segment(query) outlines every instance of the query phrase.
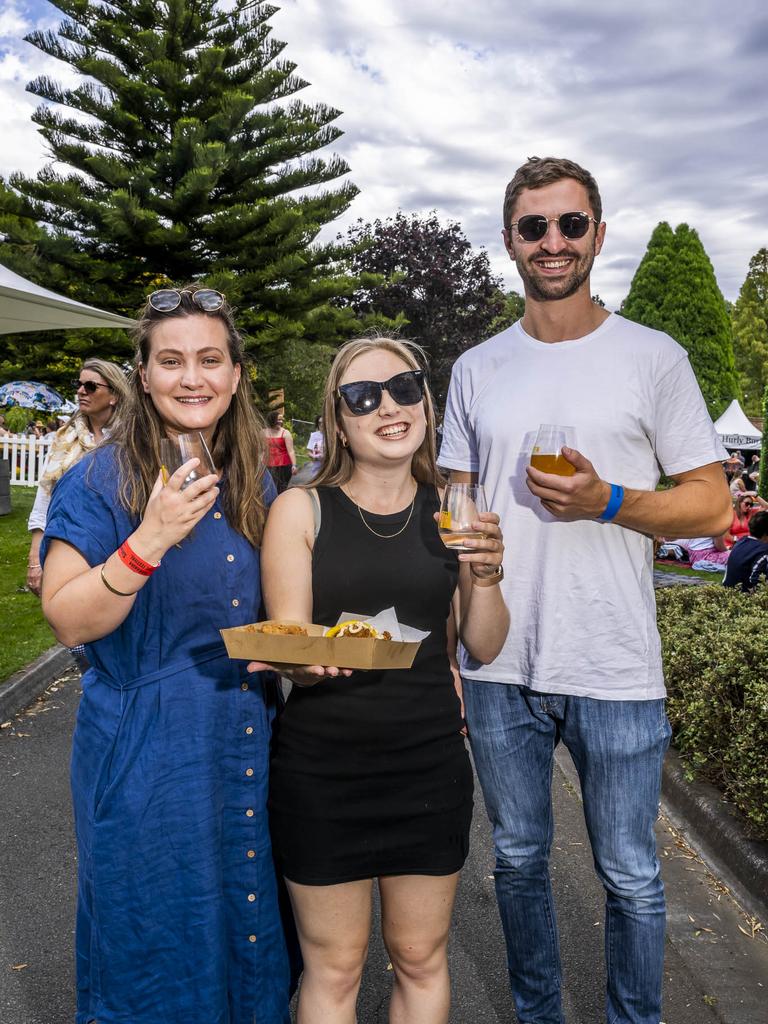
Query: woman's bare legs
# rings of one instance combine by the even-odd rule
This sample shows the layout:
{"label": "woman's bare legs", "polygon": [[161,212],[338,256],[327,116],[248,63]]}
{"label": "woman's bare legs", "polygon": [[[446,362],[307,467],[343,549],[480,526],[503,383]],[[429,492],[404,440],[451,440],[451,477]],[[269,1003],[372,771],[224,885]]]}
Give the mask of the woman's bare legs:
{"label": "woman's bare legs", "polygon": [[433,876],[415,875],[383,877],[379,879],[382,909],[382,932],[394,971],[394,984],[389,1013],[390,1024],[446,1024],[449,1016],[450,986],[447,959],[447,944],[454,898],[459,877],[458,873],[448,876]]}
{"label": "woman's bare legs", "polygon": [[372,880],[367,880],[324,886],[308,886],[286,880],[292,903],[304,962],[304,969],[298,1000],[297,1024],[356,1024],[355,1008],[363,967],[366,959],[371,925]]}

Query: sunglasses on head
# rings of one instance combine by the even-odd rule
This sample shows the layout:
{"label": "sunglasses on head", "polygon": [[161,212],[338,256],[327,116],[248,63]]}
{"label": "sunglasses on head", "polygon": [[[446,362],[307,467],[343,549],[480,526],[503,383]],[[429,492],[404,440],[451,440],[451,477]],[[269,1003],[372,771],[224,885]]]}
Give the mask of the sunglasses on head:
{"label": "sunglasses on head", "polygon": [[424,370],[410,370],[397,374],[385,382],[369,381],[358,381],[338,386],[337,395],[343,398],[351,415],[360,416],[373,412],[379,408],[385,390],[389,393],[394,402],[401,406],[415,405],[424,398],[425,376]]}
{"label": "sunglasses on head", "polygon": [[518,234],[524,241],[533,242],[541,240],[547,234],[549,222],[556,222],[560,232],[565,239],[579,239],[587,233],[590,223],[598,224],[597,220],[585,212],[568,212],[556,217],[548,218],[543,215],[524,215],[510,226],[516,229]]}
{"label": "sunglasses on head", "polygon": [[216,312],[222,308],[226,297],[215,289],[201,288],[196,290],[186,289],[163,289],[155,291],[148,296],[148,302],[153,309],[159,312],[171,312],[178,308],[182,301],[184,295],[188,295],[193,303],[205,312]]}
{"label": "sunglasses on head", "polygon": [[82,388],[89,394],[94,394],[98,388],[107,388],[111,390],[111,385],[99,383],[91,380],[78,380],[71,380],[72,387],[77,391]]}

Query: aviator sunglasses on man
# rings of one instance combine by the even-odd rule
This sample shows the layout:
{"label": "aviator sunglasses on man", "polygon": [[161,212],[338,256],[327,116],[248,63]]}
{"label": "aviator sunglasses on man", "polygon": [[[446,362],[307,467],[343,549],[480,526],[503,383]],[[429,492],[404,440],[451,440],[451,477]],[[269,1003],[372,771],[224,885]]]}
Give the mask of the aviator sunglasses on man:
{"label": "aviator sunglasses on man", "polygon": [[337,395],[343,398],[351,415],[360,416],[374,412],[381,404],[384,390],[388,392],[395,403],[402,406],[415,405],[424,398],[425,374],[423,370],[409,370],[398,374],[383,382],[371,381],[358,381],[338,386]]}
{"label": "aviator sunglasses on man", "polygon": [[215,312],[221,309],[226,297],[221,293],[213,289],[200,288],[195,290],[189,289],[164,289],[155,291],[148,296],[148,302],[153,309],[159,312],[171,312],[178,308],[182,301],[184,295],[188,295],[193,303],[205,312]]}
{"label": "aviator sunglasses on man", "polygon": [[524,215],[510,225],[516,229],[521,239],[527,242],[538,242],[547,234],[549,222],[554,222],[558,224],[559,231],[564,238],[572,240],[581,238],[587,233],[590,223],[598,224],[597,220],[585,212],[568,212],[555,217],[548,218],[543,215]]}

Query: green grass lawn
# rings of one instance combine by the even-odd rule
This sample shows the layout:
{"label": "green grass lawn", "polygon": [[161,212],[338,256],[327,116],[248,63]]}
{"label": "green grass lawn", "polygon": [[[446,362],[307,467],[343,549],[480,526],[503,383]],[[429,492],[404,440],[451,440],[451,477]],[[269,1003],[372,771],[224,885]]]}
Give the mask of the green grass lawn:
{"label": "green grass lawn", "polygon": [[35,488],[13,486],[11,490],[12,512],[8,515],[0,517],[0,604],[3,609],[3,642],[0,646],[0,686],[10,676],[55,643],[51,630],[42,617],[39,598],[25,590],[26,571],[29,537],[26,526],[35,495]]}
{"label": "green grass lawn", "polygon": [[721,584],[724,574],[712,572],[694,570],[686,566],[669,563],[664,563],[654,562],[654,569],[663,572],[678,575],[691,576],[709,580],[710,582]]}

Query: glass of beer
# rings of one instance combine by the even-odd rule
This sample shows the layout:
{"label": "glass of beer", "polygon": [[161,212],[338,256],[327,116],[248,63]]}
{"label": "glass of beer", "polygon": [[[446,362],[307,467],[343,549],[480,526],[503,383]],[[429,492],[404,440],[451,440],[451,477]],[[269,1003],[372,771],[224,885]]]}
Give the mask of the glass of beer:
{"label": "glass of beer", "polygon": [[446,547],[457,552],[469,552],[474,550],[466,545],[468,539],[483,539],[485,534],[473,527],[479,513],[487,511],[487,505],[483,486],[479,484],[459,483],[448,483],[445,488],[439,515],[438,525],[440,538]]}
{"label": "glass of beer", "polygon": [[575,448],[575,431],[573,427],[561,426],[550,424],[540,424],[532,451],[530,462],[531,466],[543,472],[563,476],[569,476],[574,475],[575,469],[563,456],[561,451],[563,447]]}
{"label": "glass of beer", "polygon": [[201,432],[179,434],[172,438],[163,438],[160,443],[161,451],[161,467],[164,483],[183,464],[194,457],[199,459],[199,465],[189,473],[182,485],[182,490],[199,478],[216,472],[209,449]]}

